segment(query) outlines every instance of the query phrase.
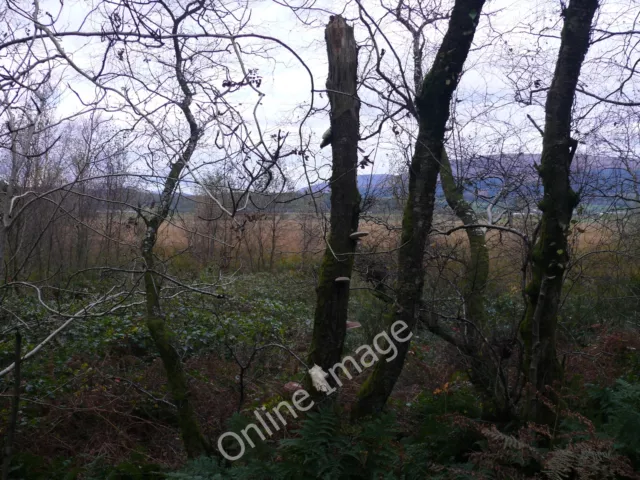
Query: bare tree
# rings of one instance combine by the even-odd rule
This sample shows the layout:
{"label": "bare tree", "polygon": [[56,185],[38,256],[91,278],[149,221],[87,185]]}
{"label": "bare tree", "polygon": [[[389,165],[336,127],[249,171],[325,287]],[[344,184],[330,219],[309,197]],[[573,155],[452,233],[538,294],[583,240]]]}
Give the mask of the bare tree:
{"label": "bare tree", "polygon": [[[563,12],[564,24],[560,49],[553,79],[547,95],[541,164],[538,170],[544,187],[544,196],[539,208],[543,211],[538,240],[532,252],[533,268],[533,278],[527,287],[528,303],[522,330],[522,334],[527,351],[528,380],[539,392],[544,393],[545,386],[550,385],[562,375],[556,351],[557,337],[557,314],[561,296],[564,272],[569,260],[568,244],[567,240],[573,212],[578,203],[578,195],[572,190],[570,182],[571,165],[578,145],[571,135],[572,108],[582,65],[588,50],[593,19],[599,4],[598,0],[572,0]],[[534,406],[532,414],[540,419],[549,417],[548,411]]]}
{"label": "bare tree", "polygon": [[[177,351],[176,338],[166,317],[163,301],[171,296],[194,294],[217,296],[214,283],[192,285],[170,275],[157,246],[162,228],[168,224],[177,225],[172,216],[184,185],[197,185],[238,226],[237,215],[250,205],[252,195],[268,188],[275,176],[282,174],[280,163],[288,156],[298,155],[300,148],[286,148],[288,134],[281,131],[268,136],[260,124],[257,112],[264,95],[260,90],[261,79],[256,69],[246,64],[246,55],[240,42],[256,42],[247,49],[258,58],[265,52],[264,43],[272,41],[295,55],[291,49],[274,38],[242,33],[250,15],[244,4],[212,5],[201,0],[182,6],[178,2],[123,3],[106,0],[87,12],[79,30],[59,31],[59,15],[44,15],[38,2],[25,8],[12,3],[13,16],[29,26],[32,35],[2,42],[0,51],[16,47],[31,52],[31,43],[39,42],[69,69],[75,80],[93,88],[95,96],[75,94],[87,109],[99,109],[113,115],[121,130],[135,132],[128,149],[143,172],[91,173],[88,150],[78,155],[74,181],[55,190],[82,200],[75,204],[77,216],[68,207],[60,211],[75,222],[79,235],[76,240],[78,265],[85,271],[114,271],[127,291],[102,295],[52,332],[51,338],[80,316],[89,316],[88,310],[108,302],[103,315],[132,305],[123,303],[124,299],[143,294],[146,311],[146,323],[165,367],[169,389],[173,397],[187,454],[192,457],[212,452],[201,430],[190,398],[190,388]],[[133,239],[138,243],[139,255],[129,266],[92,266],[84,270],[89,246],[88,230],[105,237],[105,232],[95,229],[88,207],[92,201],[123,206],[135,213],[134,222],[145,224],[142,237]],[[138,179],[140,188],[148,190],[137,199],[105,198],[88,186],[95,174],[104,178],[128,177]],[[234,173],[237,186],[228,185],[227,192],[232,201],[228,207],[201,181],[208,166],[224,163]],[[85,37],[99,60],[94,64],[82,55],[71,55],[65,47],[65,39]],[[255,103],[248,116],[238,106],[253,95]],[[204,145],[210,152],[218,152],[209,162],[204,154]],[[145,292],[136,290],[141,282]],[[227,100],[235,95],[240,101]]]}
{"label": "bare tree", "polygon": [[[397,294],[395,320],[403,320],[412,330],[418,320],[424,281],[424,259],[425,245],[432,224],[437,178],[439,173],[446,125],[449,118],[450,103],[472,43],[484,2],[480,0],[475,1],[457,0],[452,10],[448,28],[430,71],[422,79],[417,68],[416,78],[421,80],[416,87],[415,108],[413,102],[406,104],[415,109],[419,126],[414,153],[409,172],[409,190],[403,218],[403,227],[399,252]],[[398,354],[392,361],[380,361],[360,392],[355,414],[359,416],[380,411],[385,404],[401,372],[410,342],[397,344]],[[416,62],[421,65],[422,58],[416,58]]]}

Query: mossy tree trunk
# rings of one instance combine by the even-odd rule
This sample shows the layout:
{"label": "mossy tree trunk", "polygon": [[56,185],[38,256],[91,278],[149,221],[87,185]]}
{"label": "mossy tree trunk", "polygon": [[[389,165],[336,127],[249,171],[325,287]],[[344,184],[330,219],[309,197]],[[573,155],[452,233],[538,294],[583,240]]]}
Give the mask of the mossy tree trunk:
{"label": "mossy tree trunk", "polygon": [[168,388],[177,410],[178,422],[187,455],[192,459],[212,452],[210,445],[203,435],[190,399],[190,392],[186,375],[175,345],[175,335],[167,324],[161,309],[159,278],[153,272],[154,262],[153,249],[157,236],[157,232],[160,222],[156,225],[148,225],[142,249],[146,270],[144,274],[144,278],[146,297],[146,323],[163,364],[167,377]]}
{"label": "mossy tree trunk", "polygon": [[[415,326],[419,313],[424,282],[425,269],[423,264],[426,240],[431,229],[437,179],[439,172],[446,124],[450,114],[450,103],[474,38],[484,0],[456,0],[451,15],[448,28],[431,69],[425,76],[418,88],[415,102],[418,115],[419,128],[414,152],[409,171],[409,193],[403,216],[401,242],[398,259],[397,306],[392,321],[403,320],[411,329]],[[353,411],[355,417],[376,413],[382,410],[402,370],[410,342],[397,343],[398,354],[391,362],[383,358],[377,363],[371,376],[366,380],[359,393],[357,403]]]}
{"label": "mossy tree trunk", "polygon": [[441,182],[447,203],[464,226],[469,226],[465,230],[469,244],[469,261],[466,267],[464,286],[464,303],[465,319],[472,324],[466,330],[462,344],[454,342],[459,347],[463,349],[470,362],[471,380],[475,387],[486,394],[493,403],[500,409],[506,407],[501,398],[496,398],[500,388],[496,383],[498,379],[496,373],[498,367],[490,351],[490,346],[483,343],[480,332],[484,331],[486,324],[486,299],[485,294],[489,273],[489,254],[486,242],[486,228],[475,226],[481,223],[471,204],[464,199],[462,188],[456,183],[446,149],[443,148],[440,174]]}
{"label": "mossy tree trunk", "polygon": [[[485,291],[489,273],[489,255],[486,243],[486,230],[482,227],[464,228],[470,247],[470,257],[465,280],[465,307],[467,319],[471,321],[481,329],[485,326]],[[464,199],[462,188],[455,182],[449,158],[445,149],[442,149],[441,182],[447,203],[457,216],[464,226],[477,225],[481,223],[471,204]],[[474,334],[475,329],[470,329],[467,342],[475,346],[476,342]]]}
{"label": "mossy tree trunk", "polygon": [[360,196],[357,185],[357,177],[360,103],[357,96],[357,51],[353,30],[341,16],[333,16],[326,28],[325,33],[329,64],[329,72],[326,84],[331,107],[332,157],[330,230],[318,280],[313,336],[309,358],[309,366],[316,364],[327,370],[340,360],[346,335],[350,282],[335,282],[338,277],[351,278],[356,241],[349,236],[358,229]]}
{"label": "mossy tree trunk", "polygon": [[[539,206],[542,214],[539,236],[532,252],[532,278],[526,289],[527,303],[525,318],[521,329],[526,351],[526,372],[530,383],[543,394],[545,387],[560,379],[562,374],[556,351],[557,316],[565,269],[569,258],[567,238],[573,211],[580,199],[570,186],[570,169],[578,142],[571,137],[572,107],[583,61],[589,48],[591,27],[599,0],[572,0],[563,12],[564,22],[559,53],[552,82],[547,94],[541,163],[538,170],[545,192]],[[530,414],[542,422],[549,418],[548,412],[532,400]]]}
{"label": "mossy tree trunk", "polygon": [[152,338],[159,353],[166,373],[169,391],[176,406],[179,426],[187,455],[192,458],[211,453],[212,449],[202,433],[191,401],[187,377],[175,345],[175,335],[166,321],[161,308],[160,296],[161,288],[161,278],[154,270],[155,263],[154,249],[160,227],[168,217],[181,174],[190,160],[198,144],[201,134],[200,129],[190,107],[193,97],[193,93],[184,75],[183,68],[184,61],[178,39],[174,37],[175,69],[176,75],[183,97],[179,106],[189,126],[189,137],[184,147],[172,164],[164,184],[157,207],[149,216],[143,216],[146,227],[145,235],[141,245],[141,252],[145,265],[144,280],[146,299],[146,323]]}

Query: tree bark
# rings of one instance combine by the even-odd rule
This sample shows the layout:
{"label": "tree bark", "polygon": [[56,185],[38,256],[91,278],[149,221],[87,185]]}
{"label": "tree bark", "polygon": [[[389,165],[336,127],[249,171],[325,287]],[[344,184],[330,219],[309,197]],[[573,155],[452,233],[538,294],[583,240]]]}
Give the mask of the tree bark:
{"label": "tree bark", "polygon": [[[582,65],[589,47],[591,27],[599,0],[572,0],[563,12],[564,22],[559,53],[551,86],[548,92],[545,108],[545,123],[541,163],[538,170],[545,192],[539,206],[542,216],[539,236],[532,253],[532,278],[526,289],[527,306],[521,331],[525,345],[526,357],[526,373],[530,382],[539,392],[544,393],[545,387],[560,379],[562,374],[556,353],[557,311],[559,306],[565,268],[569,259],[567,238],[573,211],[580,199],[570,186],[570,168],[578,142],[571,137],[572,108]],[[538,408],[537,402],[532,400],[530,414],[543,422],[548,415],[544,408]]]}
{"label": "tree bark", "polygon": [[[496,360],[489,350],[490,346],[484,344],[479,332],[483,332],[486,325],[485,292],[489,274],[489,254],[486,242],[486,230],[480,226],[473,228],[465,228],[470,250],[469,262],[466,267],[464,295],[465,319],[474,325],[467,328],[462,345],[455,340],[454,345],[462,348],[470,363],[470,379],[474,386],[485,395],[496,407],[500,411],[508,408],[503,398],[498,398],[498,394],[502,389],[495,383],[498,381]],[[440,174],[441,182],[447,203],[462,223],[466,226],[480,224],[478,217],[471,204],[464,199],[462,189],[456,184],[446,149],[443,149],[441,170]],[[432,329],[432,332],[438,334],[438,329]]]}
{"label": "tree bark", "polygon": [[[486,230],[481,227],[465,228],[470,247],[470,260],[467,268],[465,286],[465,307],[467,319],[473,322],[481,329],[485,323],[485,292],[489,271],[489,256],[486,244]],[[447,203],[464,225],[477,225],[481,223],[471,204],[464,199],[462,191],[455,182],[449,158],[445,149],[442,150],[441,182]],[[472,332],[468,341],[475,344]]]}
{"label": "tree bark", "polygon": [[144,280],[146,299],[146,323],[152,338],[158,351],[167,375],[168,387],[177,409],[178,421],[186,451],[189,458],[195,458],[212,452],[210,445],[203,435],[190,399],[191,395],[181,359],[174,344],[175,335],[167,324],[160,303],[160,279],[154,272],[154,256],[153,252],[157,239],[158,230],[168,215],[171,203],[178,181],[180,173],[193,152],[198,138],[197,127],[186,151],[173,165],[165,183],[158,208],[152,218],[146,220],[146,233],[141,246],[141,251],[145,264]]}
{"label": "tree bark", "polygon": [[357,94],[357,50],[353,30],[340,15],[331,18],[325,32],[329,64],[329,73],[326,85],[331,106],[332,157],[330,232],[319,275],[312,342],[309,357],[309,366],[318,365],[326,370],[340,360],[346,335],[350,282],[335,282],[340,276],[351,279],[356,241],[349,236],[358,229],[360,197],[357,184],[357,175],[360,103]]}
{"label": "tree bark", "polygon": [[184,75],[182,54],[177,38],[173,39],[176,58],[175,69],[177,79],[183,94],[183,100],[179,105],[188,123],[190,135],[183,149],[172,164],[164,183],[158,204],[150,218],[145,218],[146,232],[141,244],[141,252],[145,265],[144,279],[146,299],[146,323],[158,351],[167,375],[169,390],[177,409],[178,419],[182,437],[188,457],[193,458],[214,452],[203,435],[190,399],[191,395],[181,359],[174,344],[175,335],[165,320],[160,303],[160,278],[154,271],[154,249],[160,227],[168,216],[181,174],[194,153],[200,138],[201,132],[190,108],[193,95]]}
{"label": "tree bark", "polygon": [[[392,321],[402,320],[413,330],[419,314],[425,273],[423,262],[426,240],[431,229],[437,178],[439,172],[446,124],[450,114],[450,103],[472,43],[485,0],[456,0],[450,17],[449,26],[432,67],[419,86],[415,101],[418,113],[419,130],[409,173],[409,194],[403,215],[401,245],[399,252],[397,296],[397,308]],[[381,359],[376,365],[372,374],[362,386],[353,413],[355,417],[381,412],[401,372],[410,342],[397,343],[398,354],[394,360]]]}

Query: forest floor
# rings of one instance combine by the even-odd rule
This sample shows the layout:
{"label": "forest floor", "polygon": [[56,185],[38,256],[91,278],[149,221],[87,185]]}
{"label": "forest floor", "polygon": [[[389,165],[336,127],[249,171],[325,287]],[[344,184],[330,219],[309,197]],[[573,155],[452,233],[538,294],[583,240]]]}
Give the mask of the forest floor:
{"label": "forest floor", "polygon": [[[149,465],[169,471],[180,468],[186,461],[163,369],[144,325],[142,312],[86,320],[73,325],[51,347],[23,366],[21,405],[16,446],[16,478],[121,478],[152,478],[147,476],[107,476],[110,468]],[[310,339],[314,303],[313,278],[308,271],[294,270],[275,273],[240,275],[224,289],[225,299],[173,300],[165,305],[168,322],[174,330],[191,387],[195,408],[206,435],[214,440],[230,426],[237,413],[251,415],[254,409],[291,398],[284,386],[288,381],[302,382],[306,371],[288,352],[275,348],[261,351],[244,373],[244,386],[239,385],[240,365],[247,361],[256,345],[278,340],[303,359]],[[427,334],[415,335],[405,369],[389,404],[400,431],[410,432],[427,405],[442,413],[478,411],[480,399],[470,389],[464,373],[459,370],[459,352]],[[566,369],[572,373],[568,384],[575,384],[574,395],[586,392],[586,385],[597,385],[599,389],[611,387],[617,378],[638,374],[639,333],[595,323],[582,339],[580,346],[566,344]],[[345,355],[367,342],[383,328],[380,309],[365,292],[353,292],[351,318],[364,326],[348,333]],[[347,382],[339,394],[346,414],[367,374],[367,370]],[[10,376],[3,380],[0,408],[0,425],[6,425],[10,404]],[[35,301],[22,297],[23,308],[35,316],[44,314]],[[303,417],[287,425],[278,438],[295,436]],[[0,346],[3,364],[10,362],[12,346],[8,340]]]}

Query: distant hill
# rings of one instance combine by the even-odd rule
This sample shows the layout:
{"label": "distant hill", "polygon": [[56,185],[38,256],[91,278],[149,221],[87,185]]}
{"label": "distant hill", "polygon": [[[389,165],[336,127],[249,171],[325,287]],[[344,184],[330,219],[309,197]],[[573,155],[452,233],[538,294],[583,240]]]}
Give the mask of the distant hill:
{"label": "distant hill", "polygon": [[[390,174],[364,174],[357,177],[358,188],[362,196],[363,195],[367,194],[381,197],[388,197],[392,196],[394,185],[399,180],[399,176]],[[312,185],[312,192],[317,193],[321,192],[326,193],[330,193],[331,188],[329,182],[320,182]],[[300,193],[307,193],[310,191],[309,187],[305,187],[299,190]]]}
{"label": "distant hill", "polygon": [[[465,198],[470,201],[479,201],[480,205],[493,198],[501,192],[507,191],[506,197],[502,196],[502,202],[517,202],[519,198],[541,198],[542,192],[541,183],[535,165],[540,163],[540,155],[526,154],[505,154],[499,155],[476,156],[470,161],[461,164],[453,160],[453,168],[457,178],[461,178]],[[620,163],[616,158],[577,155],[572,168],[572,185],[575,190],[580,190],[585,198],[589,198],[590,205],[606,204],[610,203],[610,198],[605,198],[626,189],[633,189],[636,184],[634,177],[640,178],[640,172],[631,172],[617,167]],[[358,187],[363,199],[376,198],[374,209],[396,210],[401,208],[396,199],[405,195],[408,184],[407,175],[382,174],[359,174],[357,178]],[[324,209],[330,208],[330,194],[331,190],[329,182],[320,182],[312,185],[311,190],[315,193],[315,202],[308,195],[309,187],[279,194],[277,211],[292,213],[311,210],[316,205],[322,205]],[[182,194],[174,199],[173,207],[177,212],[186,213],[193,212],[198,201],[207,201],[194,195]],[[149,204],[159,199],[158,195],[141,190],[131,189],[130,193],[131,203]],[[439,181],[436,192],[437,203],[441,206],[445,205],[444,194]],[[261,194],[254,193],[251,198],[260,203]],[[258,210],[255,206],[249,205],[246,212]],[[272,197],[265,195],[266,203],[270,202]]]}
{"label": "distant hill", "polygon": [[[480,155],[464,162],[457,162],[452,158],[452,166],[455,175],[462,183],[465,199],[470,200],[481,198],[490,199],[504,191],[510,192],[505,196],[515,198],[523,195],[531,199],[542,196],[542,186],[535,166],[540,163],[540,154],[517,154]],[[617,166],[622,164],[618,159],[611,157],[577,154],[572,165],[572,186],[576,191],[580,191],[584,197],[592,197],[591,202],[610,201],[603,197],[634,187],[638,181],[633,177],[640,178],[640,171],[634,173]],[[358,187],[362,196],[371,196],[381,199],[388,199],[407,188],[407,177],[389,174],[358,174]],[[331,187],[327,181],[312,185],[313,193],[321,192],[328,195]],[[436,196],[441,204],[444,200],[444,195],[439,181]],[[299,193],[308,193],[309,187],[299,190]]]}

